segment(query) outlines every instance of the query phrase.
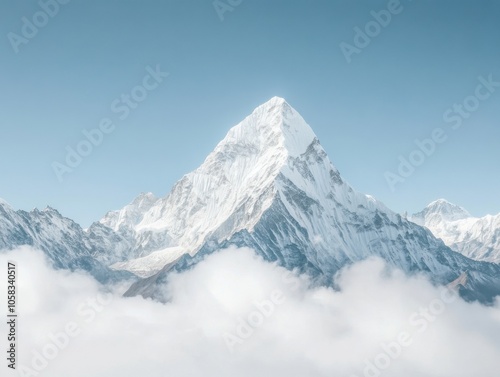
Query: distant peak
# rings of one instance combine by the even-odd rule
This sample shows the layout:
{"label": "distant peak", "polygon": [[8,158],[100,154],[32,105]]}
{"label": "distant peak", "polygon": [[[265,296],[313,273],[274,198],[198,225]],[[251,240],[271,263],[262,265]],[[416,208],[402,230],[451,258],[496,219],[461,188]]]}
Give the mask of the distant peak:
{"label": "distant peak", "polygon": [[456,206],[456,205],[446,200],[447,199],[440,198],[428,204],[427,207],[432,207],[442,205]]}
{"label": "distant peak", "polygon": [[445,199],[439,199],[430,203],[421,213],[427,217],[432,215],[441,217],[443,219],[451,221],[467,218],[472,216],[464,208],[450,202]]}
{"label": "distant peak", "polygon": [[447,209],[452,210],[460,212],[467,212],[465,209],[444,199],[441,198],[434,201],[429,204],[426,208],[429,209],[442,209],[440,210]]}

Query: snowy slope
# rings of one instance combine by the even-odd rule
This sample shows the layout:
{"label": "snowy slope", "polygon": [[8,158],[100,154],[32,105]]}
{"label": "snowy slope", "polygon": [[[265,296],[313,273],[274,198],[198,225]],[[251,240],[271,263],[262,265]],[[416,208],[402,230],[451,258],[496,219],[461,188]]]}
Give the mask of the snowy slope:
{"label": "snowy slope", "polygon": [[[123,237],[118,234],[113,234],[115,244],[111,246],[112,237],[107,239],[107,244],[93,231],[84,231],[78,224],[63,216],[53,208],[48,207],[43,210],[35,209],[29,212],[23,211],[16,211],[4,201],[0,199],[0,252],[13,249],[19,246],[28,245],[44,251],[48,258],[56,268],[75,270],[80,269],[88,272],[101,282],[131,277],[131,273],[118,273],[107,267],[105,263],[99,260],[98,255],[105,255],[106,260],[123,241]],[[108,229],[107,236],[111,236],[112,229]],[[105,232],[105,227],[99,224],[99,228]]]}
{"label": "snowy slope", "polygon": [[440,199],[431,203],[422,211],[412,216],[411,220],[418,224],[429,228],[435,236],[441,239],[452,249],[472,259],[496,263],[500,263],[500,214],[494,216],[490,215],[479,218],[471,216],[465,209],[450,203],[443,199]]}
{"label": "snowy slope", "polygon": [[[329,159],[314,133],[301,116],[282,99],[276,97],[257,108],[239,124],[232,128],[199,168],[183,177],[166,197],[156,199],[150,194],[144,194],[122,210],[108,213],[100,223],[137,240],[135,254],[141,258],[113,266],[141,272],[142,277],[152,277],[133,286],[128,295],[154,291],[149,284],[157,284],[168,269],[182,270],[199,261],[206,255],[228,245],[248,246],[253,248],[267,260],[276,261],[290,269],[296,268],[328,284],[335,273],[345,265],[376,255],[407,272],[426,271],[438,281],[451,282],[466,271],[477,270],[485,276],[481,284],[494,286],[500,290],[500,278],[490,278],[500,275],[498,266],[474,262],[452,251],[426,229],[404,219],[373,198],[355,191],[344,181]],[[162,262],[170,266],[160,270]]]}

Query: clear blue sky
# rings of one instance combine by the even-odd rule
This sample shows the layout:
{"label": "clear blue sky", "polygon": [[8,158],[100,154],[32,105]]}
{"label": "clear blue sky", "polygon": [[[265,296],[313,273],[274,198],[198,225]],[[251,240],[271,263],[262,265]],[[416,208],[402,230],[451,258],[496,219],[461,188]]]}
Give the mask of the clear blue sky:
{"label": "clear blue sky", "polygon": [[[229,129],[259,105],[275,95],[283,97],[303,115],[342,174],[357,190],[374,195],[396,211],[417,211],[434,199],[443,197],[467,208],[474,216],[500,212],[500,87],[455,131],[443,119],[444,111],[475,92],[479,75],[487,78],[490,73],[500,82],[500,1],[449,1],[401,0],[402,11],[348,63],[339,46],[341,42],[353,44],[355,26],[363,29],[373,18],[369,11],[386,9],[388,1],[294,1],[244,0],[220,20],[211,0],[147,1],[71,0],[15,54],[7,33],[21,34],[22,16],[30,20],[41,9],[37,1],[19,0],[0,3],[0,196],[17,208],[28,210],[49,205],[86,226],[109,210],[120,208],[144,190],[165,196],[178,178],[197,167]],[[75,146],[82,138],[82,130],[96,128],[103,117],[112,118],[117,128],[60,183],[51,168],[52,161],[64,161],[66,145]],[[391,191],[383,173],[397,168],[399,154],[407,156],[415,149],[414,139],[428,138],[437,126],[446,129],[448,139],[404,182]],[[110,104],[142,81],[148,65],[171,73],[123,122],[110,109]]]}

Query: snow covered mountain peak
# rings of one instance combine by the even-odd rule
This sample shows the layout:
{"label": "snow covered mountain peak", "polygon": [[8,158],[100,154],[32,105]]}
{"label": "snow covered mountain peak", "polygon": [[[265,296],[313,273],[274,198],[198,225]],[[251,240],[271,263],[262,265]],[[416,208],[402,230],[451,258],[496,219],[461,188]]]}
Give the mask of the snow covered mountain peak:
{"label": "snow covered mountain peak", "polygon": [[454,221],[469,218],[472,216],[465,209],[444,199],[439,199],[432,202],[428,205],[420,212],[412,216],[412,221],[420,225],[436,224],[445,221]]}
{"label": "snow covered mountain peak", "polygon": [[216,151],[224,149],[226,145],[233,145],[246,147],[250,147],[256,151],[265,152],[266,150],[273,149],[287,156],[296,157],[305,152],[307,148],[316,137],[314,133],[310,127],[296,110],[291,107],[283,98],[278,97],[274,97],[258,107],[247,117],[240,123],[231,129],[223,140],[217,146]]}
{"label": "snow covered mountain peak", "polygon": [[[408,270],[422,262],[405,256],[394,256],[390,244],[403,241],[391,239],[397,236],[392,229],[403,220],[374,198],[354,191],[341,177],[312,130],[300,115],[283,98],[275,97],[256,109],[241,122],[229,130],[226,136],[207,157],[200,167],[180,179],[166,197],[154,200],[137,199],[121,210],[108,213],[101,223],[119,232],[124,237],[135,240],[134,259],[113,266],[118,269],[128,270],[143,277],[151,276],[183,256],[200,257],[227,244],[248,245],[266,254],[270,260],[277,260],[291,268],[298,267],[311,270],[313,274],[332,274],[345,263],[362,259],[372,254],[381,255]],[[417,255],[422,246],[409,239],[406,248]],[[412,229],[409,224],[403,224],[409,234],[422,231]],[[147,203],[144,210],[138,210],[136,203]],[[426,240],[426,233],[418,235],[418,239]]]}
{"label": "snow covered mountain peak", "polygon": [[461,213],[465,215],[470,216],[468,212],[463,208],[446,200],[447,199],[440,198],[428,204],[426,208],[430,210],[437,211],[439,211],[443,213],[457,213],[455,214]]}
{"label": "snow covered mountain peak", "polygon": [[201,166],[178,181],[166,197],[157,199],[151,194],[144,194],[122,209],[108,213],[100,222],[112,229],[135,238],[138,243],[137,256],[142,258],[155,252],[150,259],[154,265],[161,268],[183,253],[195,254],[209,238],[221,241],[244,229],[251,231],[278,196],[290,195],[290,185],[301,188],[313,198],[324,197],[333,184],[343,184],[338,172],[331,164],[313,131],[300,115],[282,98],[274,97],[265,103],[259,106],[241,122],[229,130],[226,136],[207,157]]}

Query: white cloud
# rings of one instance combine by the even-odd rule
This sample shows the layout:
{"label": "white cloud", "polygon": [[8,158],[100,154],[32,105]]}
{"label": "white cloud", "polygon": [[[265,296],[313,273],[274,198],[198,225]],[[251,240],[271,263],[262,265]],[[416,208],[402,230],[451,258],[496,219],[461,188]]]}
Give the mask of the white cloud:
{"label": "white cloud", "polygon": [[[191,270],[171,277],[165,291],[171,302],[163,304],[140,298],[122,298],[119,293],[124,287],[116,287],[113,297],[103,295],[98,284],[86,275],[54,270],[48,266],[39,252],[22,248],[0,256],[0,266],[6,266],[8,259],[18,262],[19,337],[18,362],[34,370],[38,376],[63,377],[162,376],[217,377],[368,376],[408,377],[469,376],[497,377],[500,357],[500,308],[471,304],[448,296],[421,277],[408,278],[398,271],[388,273],[382,261],[371,260],[357,264],[343,271],[339,279],[341,291],[309,287],[307,279],[296,277],[284,269],[265,262],[248,249],[231,249],[214,254]],[[56,354],[39,373],[32,364],[33,352]],[[6,298],[6,267],[1,267],[0,297]],[[0,342],[7,343],[3,334]]]}

